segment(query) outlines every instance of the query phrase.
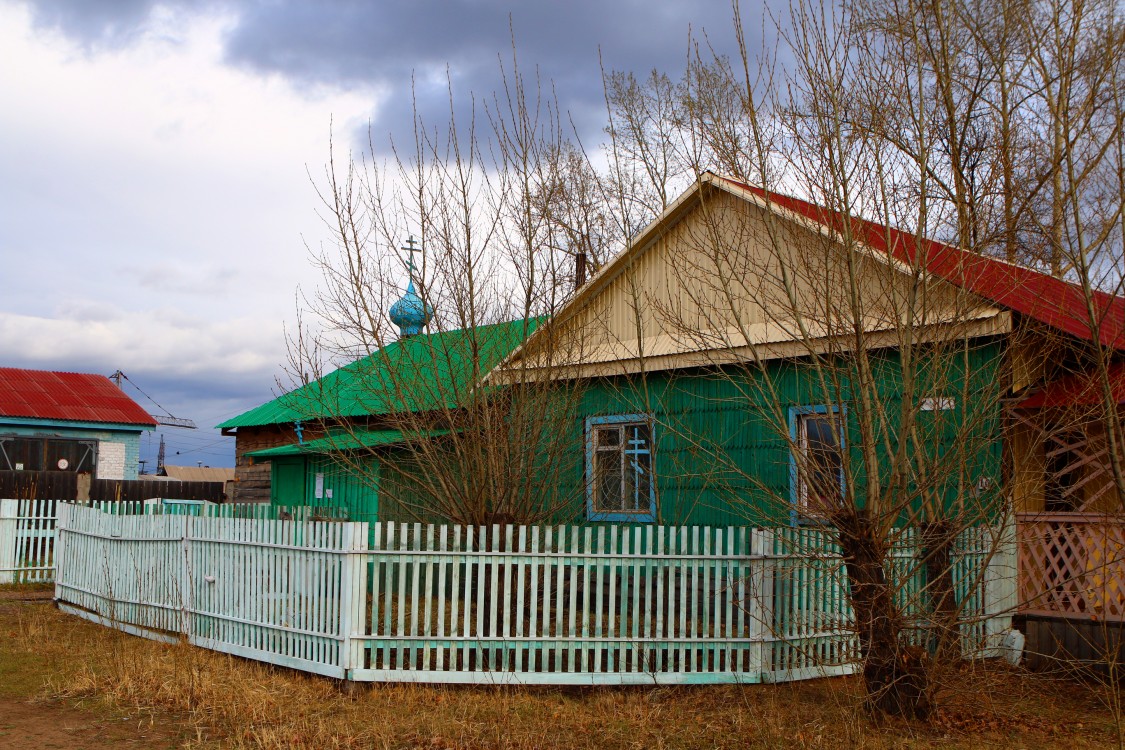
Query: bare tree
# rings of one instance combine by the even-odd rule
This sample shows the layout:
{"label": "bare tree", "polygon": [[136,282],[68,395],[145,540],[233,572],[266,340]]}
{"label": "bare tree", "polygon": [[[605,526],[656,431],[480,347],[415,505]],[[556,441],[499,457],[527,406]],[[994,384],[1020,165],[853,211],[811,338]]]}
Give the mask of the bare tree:
{"label": "bare tree", "polygon": [[[983,354],[993,319],[1013,350],[1039,345],[1022,319],[1000,322],[994,306],[964,283],[977,271],[972,257],[994,255],[1040,267],[1071,282],[1070,293],[1084,301],[1087,331],[1053,337],[1068,353],[1063,366],[1096,373],[1105,397],[1102,412],[1110,463],[1120,471],[1119,424],[1108,370],[1118,344],[1120,310],[1104,292],[1121,289],[1120,20],[1112,3],[1015,2],[985,7],[976,3],[891,0],[824,7],[797,2],[776,30],[787,64],[776,70],[743,47],[741,78],[724,59],[697,60],[673,99],[677,112],[666,118],[680,133],[653,132],[642,119],[668,97],[633,87],[624,91],[656,101],[616,108],[616,118],[642,118],[613,128],[613,155],[627,164],[674,143],[681,156],[659,160],[696,174],[717,164],[752,177],[751,200],[776,209],[739,216],[721,196],[699,210],[712,215],[681,247],[679,293],[692,303],[673,302],[635,279],[633,309],[658,310],[664,324],[708,352],[778,437],[789,442],[801,491],[828,504],[811,514],[828,521],[844,555],[871,705],[890,713],[925,715],[933,704],[935,672],[960,656],[959,631],[966,621],[951,563],[957,540],[970,527],[1004,522],[997,443],[1012,358]],[[815,426],[839,440],[794,431],[784,370],[772,365],[780,346],[763,332],[771,328],[791,344],[787,354],[816,386],[804,401],[832,417]],[[918,536],[927,583],[919,596],[906,597],[912,575],[902,575],[891,558],[901,529]],[[752,504],[772,506],[779,521],[794,500],[733,464],[715,477],[739,476],[740,486],[758,487]],[[910,646],[912,630],[925,624],[937,660]],[[792,228],[804,221],[826,239],[810,243]],[[816,489],[818,478],[839,473],[841,490]],[[697,438],[714,463],[724,457]],[[949,282],[933,272],[945,265]]]}
{"label": "bare tree", "polygon": [[[532,385],[504,389],[481,386],[484,375],[567,298],[573,288],[573,253],[580,250],[597,262],[609,241],[605,219],[593,194],[578,198],[590,185],[586,164],[563,135],[557,107],[537,78],[524,75],[514,58],[501,68],[503,88],[489,99],[480,118],[473,104],[468,122],[457,122],[451,88],[449,124],[438,132],[416,117],[412,151],[393,148],[390,163],[331,159],[321,184],[322,205],[338,244],[314,258],[322,277],[314,293],[301,298],[306,325],[292,337],[293,371],[321,378],[292,396],[308,410],[308,426],[343,470],[377,488],[381,509],[388,517],[468,523],[533,522],[573,513],[576,505],[557,478],[576,462],[568,441],[572,406],[581,388]],[[412,303],[426,330],[398,335],[387,314],[409,282],[419,297]],[[410,234],[418,236],[423,253],[400,252]],[[550,357],[535,366],[550,368]],[[576,199],[564,202],[563,191]]]}
{"label": "bare tree", "polygon": [[[684,467],[756,519],[806,522],[841,552],[870,707],[881,712],[925,717],[932,710],[941,671],[962,657],[962,636],[975,616],[965,592],[981,582],[956,572],[958,548],[972,533],[987,537],[986,559],[1007,532],[999,441],[1006,397],[1023,377],[1014,353],[1043,333],[972,284],[986,256],[1032,265],[1067,280],[1083,305],[1085,330],[1056,337],[1064,366],[1095,373],[1116,498],[1125,490],[1113,368],[1122,329],[1110,292],[1121,290],[1124,164],[1121,94],[1122,32],[1119,11],[1111,1],[1007,0],[998,6],[970,0],[858,0],[828,7],[798,1],[778,23],[761,56],[751,54],[736,6],[734,19],[740,50],[734,61],[693,45],[684,77],[607,72],[607,166],[602,170],[565,136],[556,104],[513,63],[485,109],[487,125],[453,122],[439,135],[416,121],[414,151],[385,166],[362,164],[327,173],[325,199],[341,252],[323,260],[326,292],[313,300],[331,340],[298,351],[348,351],[377,358],[393,351],[384,311],[401,286],[400,260],[386,253],[414,228],[428,251],[414,278],[438,328],[472,332],[445,348],[441,336],[399,343],[416,357],[386,389],[399,399],[376,420],[332,422],[346,461],[363,457],[363,431],[392,428],[408,435],[402,509],[467,522],[556,518],[574,512],[580,498],[550,493],[576,459],[566,428],[583,389],[582,359],[595,344],[629,353],[618,382],[645,403],[661,397],[648,386],[663,357],[693,352],[692,369],[676,376],[724,380],[723,404],[788,448],[785,467],[741,463],[688,419],[668,425],[699,459]],[[695,184],[699,221],[671,243],[673,278],[648,277],[642,263],[621,273],[626,324],[612,331],[596,314],[569,314],[536,335],[538,348],[510,361],[529,372],[504,389],[480,380],[493,363],[481,324],[553,314],[568,298],[572,255],[607,264],[617,241],[627,254],[636,233],[673,206],[673,195]],[[416,373],[457,364],[468,369],[453,394]],[[734,181],[702,175],[711,168],[727,171]],[[903,564],[904,544],[920,551]]]}

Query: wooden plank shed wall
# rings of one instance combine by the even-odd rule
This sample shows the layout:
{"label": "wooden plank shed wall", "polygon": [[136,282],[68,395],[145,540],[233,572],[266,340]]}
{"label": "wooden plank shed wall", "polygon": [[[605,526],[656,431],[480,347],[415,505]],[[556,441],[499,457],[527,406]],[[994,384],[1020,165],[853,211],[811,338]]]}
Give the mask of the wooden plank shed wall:
{"label": "wooden plank shed wall", "polygon": [[[378,521],[380,461],[372,457],[350,458],[343,462],[330,456],[311,455],[273,458],[270,500],[274,505],[285,506],[305,505],[323,508],[338,512],[339,516],[353,521],[372,522]],[[318,474],[320,478],[318,496]]]}

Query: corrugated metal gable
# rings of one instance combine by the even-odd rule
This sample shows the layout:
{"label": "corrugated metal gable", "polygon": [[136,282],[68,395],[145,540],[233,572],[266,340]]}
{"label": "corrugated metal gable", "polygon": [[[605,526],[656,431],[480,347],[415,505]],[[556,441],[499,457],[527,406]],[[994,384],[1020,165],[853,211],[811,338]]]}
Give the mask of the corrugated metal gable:
{"label": "corrugated metal gable", "polygon": [[[852,216],[849,225],[852,235],[871,248],[884,252],[899,261],[921,265],[926,271],[979,296],[1081,339],[1092,340],[1096,334],[1100,343],[1110,348],[1125,349],[1125,298],[1095,291],[1092,300],[1097,318],[1096,330],[1092,330],[1084,293],[1078,286],[1059,278],[1019,265],[988,257],[930,240],[919,243],[916,235]],[[724,178],[716,178],[756,195],[771,204],[794,212],[839,233],[845,228],[843,217],[837,212],[791,196],[768,192],[760,188]]]}

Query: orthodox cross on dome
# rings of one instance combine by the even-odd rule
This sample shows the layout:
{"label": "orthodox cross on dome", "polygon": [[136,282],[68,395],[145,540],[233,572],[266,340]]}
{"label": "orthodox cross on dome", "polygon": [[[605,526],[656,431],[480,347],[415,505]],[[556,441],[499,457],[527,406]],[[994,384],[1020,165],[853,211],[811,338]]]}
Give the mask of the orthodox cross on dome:
{"label": "orthodox cross on dome", "polygon": [[423,251],[422,247],[417,243],[411,235],[401,249],[408,253],[407,269],[408,273],[408,284],[404,296],[392,305],[389,311],[391,321],[400,328],[400,337],[404,338],[420,333],[433,316],[433,308],[424,302],[415,289],[413,276],[415,268],[413,257],[414,253]]}
{"label": "orthodox cross on dome", "polygon": [[408,253],[408,272],[412,280],[413,274],[415,267],[413,258],[415,253],[422,253],[422,248],[417,242],[411,234],[404,245],[400,249]]}

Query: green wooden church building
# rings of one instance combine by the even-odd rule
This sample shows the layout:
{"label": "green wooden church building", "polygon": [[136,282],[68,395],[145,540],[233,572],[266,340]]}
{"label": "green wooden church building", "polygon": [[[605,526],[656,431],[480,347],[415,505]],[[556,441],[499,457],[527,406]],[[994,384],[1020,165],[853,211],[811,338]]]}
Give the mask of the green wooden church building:
{"label": "green wooden church building", "polygon": [[[267,501],[280,506],[313,506],[325,515],[372,521],[379,519],[380,498],[399,475],[394,468],[419,451],[419,445],[449,434],[456,417],[485,370],[499,362],[533,330],[538,321],[516,321],[429,334],[419,332],[429,314],[425,314],[420,325],[405,320],[404,335],[373,353],[316,380],[218,425],[227,434],[236,435],[240,486],[251,485],[251,490],[236,489],[235,501]],[[414,294],[412,284],[405,299]]]}

